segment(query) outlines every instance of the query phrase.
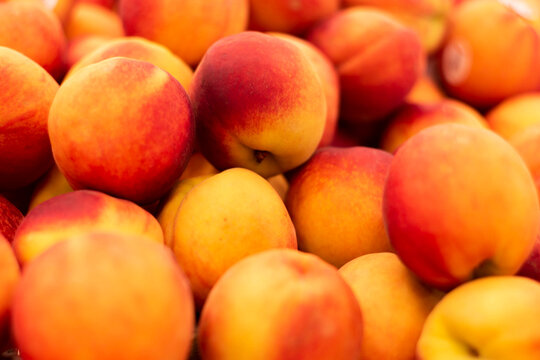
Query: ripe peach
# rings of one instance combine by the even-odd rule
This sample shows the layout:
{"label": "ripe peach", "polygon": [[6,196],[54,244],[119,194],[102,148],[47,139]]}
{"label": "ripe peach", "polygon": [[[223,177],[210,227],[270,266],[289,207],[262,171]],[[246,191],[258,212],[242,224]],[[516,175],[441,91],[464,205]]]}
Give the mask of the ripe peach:
{"label": "ripe peach", "polygon": [[339,100],[340,96],[339,85],[339,79],[335,68],[330,60],[320,50],[310,43],[302,39],[290,35],[279,33],[273,33],[271,34],[285,40],[289,41],[297,46],[306,55],[313,65],[322,84],[326,100],[327,110],[326,122],[322,137],[319,143],[318,148],[330,145],[334,137],[337,126],[339,110]]}
{"label": "ripe peach", "polygon": [[0,262],[2,265],[0,268],[0,341],[5,342],[9,335],[8,331],[10,311],[11,310],[13,293],[19,280],[20,274],[19,266],[9,243],[0,231]]}
{"label": "ripe peach", "polygon": [[128,201],[114,198],[105,194],[93,191],[81,190],[57,196],[39,205],[29,212],[17,230],[13,244],[19,262],[24,266],[53,245],[75,235],[84,234],[89,232],[102,231],[141,236],[163,244],[163,235],[157,220],[140,207]]}
{"label": "ripe peach", "polygon": [[320,142],[326,119],[326,106],[322,85],[311,63],[298,47],[277,37],[255,32],[247,32],[230,36],[215,43],[208,51],[195,73],[190,93],[196,119],[198,140],[201,152],[219,170],[238,166],[250,169],[265,177],[276,175],[297,167],[310,157]]}
{"label": "ripe peach", "polygon": [[30,210],[31,210],[38,205],[56,196],[74,191],[64,176],[55,164],[52,169],[39,181],[33,191],[28,208]]}
{"label": "ripe peach", "polygon": [[69,42],[67,48],[65,57],[67,69],[70,69],[73,65],[79,61],[85,56],[111,40],[110,38],[100,36],[92,35],[87,36],[82,36]]}
{"label": "ripe peach", "polygon": [[177,211],[173,227],[173,249],[180,264],[189,278],[196,302],[199,307],[203,304],[210,290],[222,274],[235,263],[248,255],[274,248],[296,248],[297,244],[294,226],[280,197],[266,180],[253,172],[243,168],[233,168],[210,177],[191,189],[183,199]]}
{"label": "ripe peach", "polygon": [[418,35],[412,30],[404,26],[385,12],[365,7],[353,7],[339,11],[314,27],[308,35],[308,39],[323,51],[333,61],[339,75],[341,91],[341,119],[350,122],[371,122],[386,116],[400,105],[420,75],[423,62],[423,55]]}
{"label": "ripe peach", "polygon": [[199,328],[199,347],[202,358],[210,360],[232,359],[239,360],[293,359],[298,360],[326,360],[330,359],[359,360],[362,330],[361,310],[350,288],[334,268],[313,255],[285,249],[278,249],[250,256],[230,268],[214,287],[202,312]]}
{"label": "ripe peach", "polygon": [[24,217],[20,210],[16,207],[3,196],[0,195],[0,233],[4,238],[10,242],[12,242],[16,231],[18,227],[22,221]]}
{"label": "ripe peach", "polygon": [[540,197],[540,122],[539,124],[531,126],[511,137],[509,141],[519,153],[525,162],[534,180],[539,195]]}
{"label": "ripe peach", "polygon": [[112,58],[82,68],[67,79],[59,89],[50,110],[48,127],[54,157],[60,170],[66,177],[71,186],[76,189],[87,188],[98,190],[143,204],[154,202],[167,193],[182,172],[189,158],[192,148],[194,133],[192,114],[189,100],[183,88],[170,74],[147,62],[123,58]]}
{"label": "ripe peach", "polygon": [[38,360],[98,359],[103,360],[142,360],[155,359],[172,360],[187,359],[194,326],[194,313],[193,302],[186,279],[169,250],[162,245],[148,241],[143,237],[105,233],[95,233],[75,237],[54,246],[27,267],[16,289],[13,301],[12,322],[14,337],[23,358]]}
{"label": "ripe peach", "polygon": [[183,60],[190,65],[196,65],[210,46],[219,39],[232,34],[238,33],[246,29],[248,18],[248,0],[215,0],[211,1],[189,0],[120,0],[119,5],[119,10],[127,35],[133,36],[140,36],[164,45]]}
{"label": "ripe peach", "polygon": [[0,105],[0,168],[0,191],[21,188],[32,183],[47,171],[52,164],[51,148],[47,131],[47,121],[49,110],[59,86],[52,77],[41,67],[33,61],[15,50],[0,46]]}
{"label": "ripe peach", "polygon": [[487,123],[480,113],[471,107],[458,101],[452,100],[444,100],[437,103],[427,105],[415,104],[405,104],[392,116],[390,122],[387,127],[381,141],[381,148],[392,153],[408,139],[420,131],[431,126],[444,123],[455,123],[482,128],[488,128]]}
{"label": "ripe peach", "polygon": [[0,3],[0,46],[8,47],[18,51],[32,59],[46,70],[54,77],[58,79],[63,75],[64,69],[63,57],[66,46],[66,42],[62,27],[57,17],[50,11],[40,4],[29,2],[8,2],[6,3]]}
{"label": "ripe peach", "polygon": [[250,28],[254,30],[265,31],[275,31],[294,34],[301,34],[318,22],[338,11],[340,6],[340,0],[300,0],[296,1],[280,0],[267,1],[263,0],[250,0]]}
{"label": "ripe peach", "polygon": [[540,117],[536,114],[540,113],[540,92],[533,92],[514,96],[506,99],[488,112],[486,118],[492,130],[508,140],[512,138],[529,127],[536,125],[540,125]]}
{"label": "ripe peach", "polygon": [[357,257],[368,253],[390,251],[391,247],[384,228],[382,212],[382,199],[385,180],[393,156],[381,150],[362,147],[340,148],[327,147],[317,151],[311,159],[294,174],[286,200],[286,204],[296,229],[300,249],[318,255],[324,260],[338,267]]}
{"label": "ripe peach", "polygon": [[117,13],[100,5],[82,2],[77,2],[72,11],[65,26],[65,32],[68,39],[72,40],[82,36],[95,35],[113,38],[121,37],[124,35],[124,31],[121,19]]}
{"label": "ripe peach", "polygon": [[407,95],[405,99],[405,103],[422,104],[430,104],[439,102],[445,99],[445,96],[442,91],[431,77],[425,74],[420,76],[409,93]]}
{"label": "ripe peach", "polygon": [[168,72],[172,76],[177,79],[186,91],[188,90],[193,76],[193,72],[189,66],[165,47],[161,45],[142,38],[130,37],[110,41],[89,54],[71,68],[70,72],[65,76],[67,78],[80,69],[84,67],[112,57],[125,57],[149,62]]}
{"label": "ripe peach", "polygon": [[214,175],[218,173],[218,170],[209,162],[204,157],[200,152],[195,152],[190,158],[188,163],[179,180],[205,175]]}
{"label": "ripe peach", "polygon": [[[441,77],[446,88],[450,94],[474,106],[486,108],[495,104],[506,98],[523,92],[535,90],[540,86],[540,37],[537,24],[540,20],[540,4],[536,1],[508,1],[477,0],[462,2],[451,15],[448,34],[441,56]],[[504,71],[501,71],[501,64],[504,64]]]}
{"label": "ripe peach", "polygon": [[392,162],[385,187],[383,210],[386,228],[392,244],[403,262],[428,284],[443,289],[448,289],[476,277],[491,275],[508,275],[515,274],[531,252],[539,230],[540,214],[537,192],[532,177],[523,160],[510,144],[489,130],[457,124],[442,124],[425,129],[411,138],[400,147]]}
{"label": "ripe peach", "polygon": [[116,2],[116,0],[76,0],[80,3],[86,3],[99,5],[106,8],[110,9],[114,9],[113,8]]}
{"label": "ripe peach", "polygon": [[349,262],[339,269],[340,273],[351,287],[361,306],[363,318],[363,334],[360,359],[367,360],[407,360],[414,359],[416,344],[420,336],[425,320],[433,308],[440,299],[442,294],[432,290],[419,282],[418,278],[392,253],[378,253],[361,256]]}

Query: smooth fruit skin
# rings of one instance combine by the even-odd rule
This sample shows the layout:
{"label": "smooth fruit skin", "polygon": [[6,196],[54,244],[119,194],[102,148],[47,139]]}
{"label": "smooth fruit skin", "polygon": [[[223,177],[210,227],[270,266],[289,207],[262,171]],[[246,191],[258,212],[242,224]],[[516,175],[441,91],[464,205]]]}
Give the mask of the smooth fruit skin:
{"label": "smooth fruit skin", "polygon": [[353,290],[362,309],[363,321],[363,335],[360,359],[369,360],[409,360],[414,358],[417,342],[420,336],[426,318],[442,296],[441,292],[434,291],[421,283],[415,275],[399,260],[398,256],[392,253],[384,252],[373,254],[363,255],[349,262],[338,270]]}
{"label": "smooth fruit skin", "polygon": [[312,155],[319,143],[325,126],[326,106],[322,85],[311,63],[295,45],[272,36],[254,32],[245,32],[219,40],[209,49],[195,73],[190,93],[197,125],[197,136],[201,152],[215,167],[221,170],[233,167],[243,167],[256,172],[265,178],[282,173],[300,165]]}
{"label": "smooth fruit skin", "polygon": [[33,191],[28,208],[29,211],[38,205],[56,196],[74,191],[64,176],[60,171],[56,165],[54,165],[45,176],[42,177],[36,185]]}
{"label": "smooth fruit skin", "polygon": [[10,244],[0,232],[0,261],[1,265],[0,270],[0,344],[4,345],[9,338],[9,325],[13,296],[20,277],[20,269]]}
{"label": "smooth fruit skin", "polygon": [[504,138],[510,140],[528,128],[534,126],[540,126],[540,119],[537,115],[540,110],[540,92],[531,92],[514,96],[506,99],[493,108],[486,114],[486,118],[492,130]]}
{"label": "smooth fruit skin", "polygon": [[284,204],[278,194],[266,179],[247,169],[233,168],[222,172],[207,179],[192,188],[185,196],[178,209],[174,220],[172,245],[177,259],[189,278],[197,306],[201,307],[211,289],[225,271],[238,261],[252,254],[275,248],[297,248],[295,229]]}
{"label": "smooth fruit skin", "polygon": [[172,360],[187,359],[194,327],[194,307],[187,280],[168,249],[162,245],[148,241],[143,237],[105,233],[95,233],[72,238],[53,247],[29,265],[17,287],[13,302],[12,325],[15,341],[24,359],[41,360],[71,360],[76,359],[99,360],[122,360],[155,359]]}
{"label": "smooth fruit skin", "polygon": [[385,225],[392,245],[404,263],[428,284],[443,289],[449,289],[475,277],[491,275],[511,275],[516,273],[531,251],[538,232],[540,216],[537,192],[531,175],[524,162],[511,145],[491,131],[457,124],[442,124],[425,129],[407,141],[397,152],[391,165],[384,191],[383,210]]}
{"label": "smooth fruit skin", "polygon": [[1,105],[0,110],[0,191],[12,190],[25,187],[35,181],[51,167],[53,161],[47,128],[47,121],[49,110],[58,89],[58,84],[43,68],[29,58],[14,50],[0,46],[0,101]]}
{"label": "smooth fruit skin", "polygon": [[147,62],[124,58],[111,58],[83,68],[72,75],[61,86],[50,109],[48,126],[54,158],[60,170],[74,189],[93,189],[142,204],[150,204],[166,194],[185,168],[193,147],[194,137],[194,126],[190,102],[184,89],[170,74]]}
{"label": "smooth fruit skin", "polygon": [[24,217],[20,210],[16,207],[8,200],[4,196],[0,195],[0,233],[4,238],[10,242],[13,241],[14,236],[18,227],[23,220]]}
{"label": "smooth fruit skin", "polygon": [[203,359],[212,360],[292,359],[299,360],[359,360],[362,331],[362,319],[360,307],[350,288],[334,268],[313,255],[286,249],[268,251],[248,257],[235,265],[220,279],[211,293],[201,315],[199,329],[199,350]]}
{"label": "smooth fruit skin", "polygon": [[327,147],[318,150],[311,159],[294,173],[286,200],[286,204],[296,229],[300,249],[317,255],[334,266],[339,267],[359,256],[376,252],[391,251],[391,246],[384,227],[382,211],[383,191],[386,178],[392,159],[392,155],[381,150],[363,147],[338,148]]}
{"label": "smooth fruit skin", "polygon": [[79,190],[54,197],[40,204],[29,212],[17,230],[13,244],[17,257],[21,264],[26,265],[53,245],[70,237],[96,231],[118,233],[144,237],[156,242],[163,244],[163,235],[158,222],[153,216],[143,209],[130,201],[118,199],[99,192],[87,190]]}
{"label": "smooth fruit skin", "polygon": [[519,360],[535,360],[540,358],[540,306],[540,284],[533,280],[521,277],[501,276],[494,276],[472,281],[457,288],[444,297],[428,317],[417,347],[417,360],[471,360],[476,359]]}

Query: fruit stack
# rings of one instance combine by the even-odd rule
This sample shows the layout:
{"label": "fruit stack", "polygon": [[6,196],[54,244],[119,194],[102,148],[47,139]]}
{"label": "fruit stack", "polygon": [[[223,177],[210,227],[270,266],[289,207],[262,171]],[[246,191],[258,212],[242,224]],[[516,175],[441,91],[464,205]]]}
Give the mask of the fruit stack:
{"label": "fruit stack", "polygon": [[540,351],[540,65],[540,0],[0,0],[0,349],[4,356],[26,360],[467,360],[540,360]]}

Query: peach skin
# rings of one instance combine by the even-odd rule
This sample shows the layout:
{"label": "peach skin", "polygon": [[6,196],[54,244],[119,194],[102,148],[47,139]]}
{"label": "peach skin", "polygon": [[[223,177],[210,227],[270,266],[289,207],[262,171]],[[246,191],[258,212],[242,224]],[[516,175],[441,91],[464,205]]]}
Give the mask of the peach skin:
{"label": "peach skin", "polygon": [[19,2],[14,2],[0,3],[0,46],[8,47],[20,52],[33,60],[41,66],[55,78],[58,79],[64,74],[65,67],[63,58],[66,47],[66,41],[61,24],[55,14],[50,11],[41,4],[32,2],[23,1]]}
{"label": "peach skin", "polygon": [[531,175],[526,165],[514,148],[503,139],[489,130],[457,124],[443,124],[430,127],[413,136],[398,149],[391,164],[384,191],[383,213],[388,236],[397,253],[405,264],[429,285],[445,290],[476,277],[515,274],[531,252],[539,230],[540,213],[537,192]]}
{"label": "peach skin", "polygon": [[391,117],[381,140],[381,148],[389,152],[393,152],[408,139],[420,131],[428,127],[444,123],[456,123],[479,128],[488,128],[487,122],[480,113],[473,108],[461,102],[454,100],[445,100],[431,104],[406,104],[399,108],[395,114]]}
{"label": "peach skin", "polygon": [[202,312],[199,325],[199,346],[201,357],[207,360],[264,360],[283,359],[306,360],[359,360],[362,331],[362,318],[361,311],[352,291],[335,268],[315,256],[288,249],[275,249],[247,257],[228,270],[212,290]]}
{"label": "peach skin", "polygon": [[210,290],[222,274],[235,263],[249,255],[273,248],[297,248],[295,229],[286,208],[278,194],[266,180],[250,170],[239,168],[234,168],[222,172],[207,179],[191,189],[185,196],[177,211],[173,227],[173,248],[179,263],[189,278],[197,306],[202,306]]}
{"label": "peach skin", "polygon": [[417,346],[417,360],[461,360],[486,359],[509,360],[536,360],[540,358],[540,306],[540,283],[527,278],[511,276],[495,276],[472,281],[457,288],[443,298],[428,317]]}
{"label": "peach skin", "polygon": [[52,77],[41,67],[36,63],[22,54],[9,48],[0,46],[0,105],[0,159],[0,191],[12,190],[25,187],[35,181],[47,171],[52,165],[53,161],[47,128],[47,121],[49,110],[59,86]]}
{"label": "peach skin", "polygon": [[502,102],[493,108],[486,114],[486,118],[492,130],[504,138],[509,140],[516,136],[521,132],[532,126],[540,125],[540,117],[536,114],[540,113],[540,92],[531,92],[507,98]]}
{"label": "peach skin", "polygon": [[16,207],[8,200],[4,196],[0,195],[0,233],[5,239],[11,243],[15,235],[17,229],[21,222],[23,221],[24,217],[20,210]]}
{"label": "peach skin", "polygon": [[420,76],[409,93],[407,95],[405,99],[405,103],[422,104],[430,104],[439,102],[445,99],[445,95],[432,78],[425,74]]}
{"label": "peach skin", "polygon": [[540,122],[539,124],[530,126],[509,139],[510,144],[517,150],[525,162],[532,176],[536,186],[537,192],[540,194]]}
{"label": "peach skin", "polygon": [[27,266],[15,291],[12,314],[12,325],[15,341],[23,359],[46,360],[72,360],[76,359],[99,360],[186,360],[191,343],[194,326],[194,310],[192,297],[185,276],[176,263],[169,249],[160,244],[154,243],[135,235],[103,233],[95,233],[73,237],[56,245]]}
{"label": "peach skin", "polygon": [[[538,89],[540,85],[540,36],[539,32],[540,12],[540,4],[536,1],[508,1],[477,0],[466,1],[459,5],[451,15],[447,38],[441,52],[440,72],[443,83],[450,94],[476,107],[487,108],[494,105],[508,97],[521,93]],[[504,63],[504,71],[500,68]]]}
{"label": "peach skin", "polygon": [[420,336],[426,318],[442,296],[442,293],[430,289],[421,283],[415,275],[399,260],[398,256],[392,253],[383,252],[374,254],[363,255],[349,262],[339,269],[340,273],[351,287],[362,308],[363,322],[363,334],[360,359],[365,360],[409,360],[414,359],[416,344]]}
{"label": "peach skin", "polygon": [[206,175],[214,175],[219,172],[213,165],[208,162],[200,152],[194,152],[190,158],[186,167],[181,176],[179,180],[183,180],[189,178]]}
{"label": "peach skin", "polygon": [[52,169],[39,181],[33,191],[28,208],[28,210],[31,210],[40,204],[56,196],[64,194],[73,191],[72,187],[69,184],[56,165],[54,165]]}
{"label": "peach skin", "polygon": [[161,44],[165,46],[191,66],[197,65],[209,47],[219,39],[245,30],[248,22],[248,0],[215,0],[211,1],[189,0],[120,0],[118,8],[127,36],[140,36]]}
{"label": "peach skin", "polygon": [[537,236],[537,239],[535,243],[534,247],[532,251],[517,273],[517,275],[521,276],[528,277],[537,281],[540,282],[540,236]]}
{"label": "peach skin", "polygon": [[86,66],[97,63],[103,60],[114,57],[124,57],[149,62],[168,72],[171,75],[181,84],[186,91],[189,89],[193,75],[193,72],[189,66],[165,47],[161,45],[142,38],[132,37],[127,37],[119,39],[111,40],[86,56],[73,66],[66,76],[66,78],[72,75],[73,73]]}
{"label": "peach skin", "polygon": [[26,265],[39,255],[55,244],[73,236],[97,231],[118,233],[145,237],[154,242],[163,243],[163,235],[158,222],[153,216],[132,202],[115,198],[99,192],[86,190],[81,190],[57,196],[39,205],[29,212],[17,230],[13,244],[18,260],[22,265]]}
{"label": "peach skin", "polygon": [[82,58],[106,43],[112,39],[100,36],[92,35],[87,36],[83,36],[69,42],[67,48],[65,58],[66,62],[66,66],[68,70],[76,63],[82,59]]}
{"label": "peach skin", "polygon": [[358,123],[372,122],[379,120],[397,108],[402,102],[420,76],[424,60],[420,41],[417,34],[394,19],[388,13],[367,7],[352,7],[338,12],[318,24],[309,32],[307,39],[323,51],[331,60],[337,69],[340,81],[341,97],[340,118],[347,122]]}
{"label": "peach skin", "polygon": [[9,243],[0,231],[0,262],[2,265],[0,268],[0,342],[5,343],[9,337],[9,329],[10,313],[13,295],[20,277],[20,269],[11,247]]}
{"label": "peach skin", "polygon": [[326,104],[322,85],[312,64],[297,46],[276,37],[255,32],[244,32],[223,39],[215,43],[208,51],[195,72],[190,94],[196,119],[198,144],[203,155],[219,170],[235,167],[243,167],[256,172],[264,177],[271,177],[299,166],[311,156],[321,140],[326,120]]}
{"label": "peach skin", "polygon": [[363,147],[339,148],[328,147],[318,150],[310,160],[296,171],[291,180],[290,188],[286,199],[286,203],[297,233],[299,249],[318,255],[324,260],[338,267],[357,257],[368,253],[390,251],[391,247],[384,228],[382,212],[382,201],[384,185],[388,170],[392,161],[392,155],[380,150]]}
{"label": "peach skin", "polygon": [[68,40],[73,40],[79,37],[93,35],[101,36],[111,38],[116,38],[124,36],[124,31],[121,19],[117,13],[100,5],[81,2],[77,1],[65,25],[65,32]]}
{"label": "peach skin", "polygon": [[190,103],[186,93],[178,81],[165,71],[147,62],[117,57],[84,67],[68,78],[59,89],[49,112],[48,126],[53,154],[58,167],[74,189],[93,189],[142,204],[149,204],[159,199],[167,193],[181,174],[191,154],[194,138],[194,126]]}

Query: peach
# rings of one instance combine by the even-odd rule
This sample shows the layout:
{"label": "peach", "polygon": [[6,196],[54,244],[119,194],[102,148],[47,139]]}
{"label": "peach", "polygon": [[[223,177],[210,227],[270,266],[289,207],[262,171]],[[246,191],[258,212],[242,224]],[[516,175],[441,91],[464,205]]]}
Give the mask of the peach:
{"label": "peach", "polygon": [[46,70],[54,77],[58,79],[63,75],[64,71],[63,55],[66,47],[66,42],[62,27],[58,19],[55,15],[40,4],[29,2],[8,2],[6,3],[0,3],[0,45],[11,48],[20,52],[36,62]]}
{"label": "peach", "polygon": [[190,158],[187,165],[180,178],[180,180],[205,175],[214,175],[218,173],[218,170],[206,159],[204,157],[200,152],[195,152]]}
{"label": "peach", "polygon": [[119,11],[127,35],[144,37],[167,47],[174,53],[190,65],[195,65],[200,61],[207,50],[212,44],[221,38],[246,30],[248,18],[248,0],[215,0],[210,2],[197,0],[120,0],[119,5]]}
{"label": "peach", "polygon": [[268,359],[323,360],[331,359],[350,360],[359,360],[362,331],[362,317],[360,308],[350,288],[334,268],[313,255],[285,249],[277,249],[250,256],[233,266],[218,282],[210,294],[201,315],[199,329],[199,347],[202,358],[210,360],[233,359],[237,360]]}
{"label": "peach", "polygon": [[21,264],[26,265],[52,246],[57,243],[63,241],[72,236],[98,231],[119,233],[144,237],[159,243],[163,243],[163,235],[157,220],[144,210],[132,202],[115,198],[99,192],[86,190],[81,190],[57,196],[37,206],[29,212],[19,227],[14,239],[13,246],[18,259]]}
{"label": "peach", "polygon": [[[0,159],[0,192],[24,187],[35,181],[51,167],[52,163],[51,148],[47,131],[47,120],[49,110],[59,86],[52,77],[41,67],[33,61],[15,50],[0,46],[0,105]],[[0,4],[0,13],[2,8],[3,4]]]}
{"label": "peach", "polygon": [[271,177],[299,166],[311,156],[320,142],[326,121],[326,107],[323,89],[315,70],[308,59],[297,46],[276,37],[255,32],[247,32],[230,36],[215,43],[208,51],[195,73],[190,93],[196,119],[198,140],[201,152],[215,167],[221,170],[233,167],[242,167],[252,170],[265,177]]}
{"label": "peach", "polygon": [[122,37],[124,33],[122,22],[118,14],[111,10],[96,4],[81,2],[77,2],[72,11],[65,26],[65,32],[68,39],[72,40],[82,36],[95,35],[112,38]]}
{"label": "peach", "polygon": [[67,78],[80,69],[84,67],[112,57],[124,57],[149,62],[166,71],[180,82],[184,89],[188,90],[193,76],[193,72],[189,66],[165,47],[142,38],[133,37],[129,38],[123,38],[110,41],[89,54],[71,68],[70,72],[65,76]]}
{"label": "peach", "polygon": [[182,201],[191,189],[210,177],[212,175],[203,175],[184,179],[178,182],[173,188],[167,197],[163,200],[163,204],[158,216],[157,219],[163,231],[163,235],[165,242],[168,247],[173,248],[173,237],[174,233],[173,228],[175,222],[175,218]]}
{"label": "peach", "polygon": [[67,180],[55,164],[52,169],[39,181],[33,191],[28,208],[30,211],[38,205],[56,196],[64,194],[73,191]]}
{"label": "peach", "polygon": [[82,36],[69,42],[67,47],[65,59],[67,68],[70,69],[75,63],[79,62],[82,58],[108,42],[110,41],[110,38],[94,35],[87,36]]}
{"label": "peach", "polygon": [[59,168],[74,189],[88,188],[101,191],[142,204],[152,203],[166,194],[181,174],[189,159],[193,147],[194,128],[190,102],[183,88],[170,74],[147,62],[124,58],[112,58],[82,68],[67,79],[59,89],[50,110],[48,127],[54,157]]}
{"label": "peach", "polygon": [[452,0],[344,0],[344,6],[366,6],[375,7],[390,13],[408,26],[415,30],[420,37],[424,50],[429,53],[435,52],[440,46],[444,38],[446,31],[448,14],[452,8]]}
{"label": "peach", "polygon": [[486,116],[486,118],[492,130],[508,140],[512,138],[529,127],[536,125],[540,125],[540,117],[537,115],[540,111],[540,92],[533,92],[510,97],[508,98],[489,111]]}
{"label": "peach", "polygon": [[494,275],[511,275],[516,273],[532,250],[539,229],[540,215],[537,192],[532,177],[523,160],[510,144],[489,130],[457,124],[443,124],[430,127],[418,133],[403,144],[397,152],[390,167],[384,194],[383,211],[386,228],[391,242],[402,261],[426,283],[442,289],[449,289],[475,277]]}
{"label": "peach", "polygon": [[294,174],[286,200],[286,204],[296,229],[299,249],[318,255],[324,260],[338,267],[359,256],[370,253],[390,251],[391,247],[384,226],[382,212],[382,202],[384,185],[388,170],[392,161],[392,155],[380,150],[362,147],[340,148],[327,147],[317,151],[311,159]]}
{"label": "peach", "polygon": [[381,148],[392,153],[408,139],[420,131],[431,126],[444,123],[456,123],[479,128],[488,128],[486,120],[473,108],[461,102],[453,100],[444,100],[437,103],[429,104],[405,104],[392,116],[390,121],[381,140]]}
{"label": "peach", "polygon": [[170,250],[160,245],[134,235],[102,233],[76,236],[54,246],[33,262],[26,268],[13,297],[12,324],[14,336],[23,358],[38,360],[71,360],[75,359],[130,360],[155,359],[172,360],[187,359],[194,326],[194,314],[193,301],[185,276],[175,262]]}
{"label": "peach", "polygon": [[523,360],[536,360],[540,358],[540,324],[538,320],[540,316],[540,284],[530,279],[511,276],[495,276],[475,280],[457,288],[445,296],[428,317],[417,346],[417,359],[422,360],[478,359]]}
{"label": "peach", "polygon": [[4,238],[10,242],[12,242],[16,231],[18,227],[23,220],[24,216],[17,207],[16,207],[8,200],[3,196],[0,195],[0,233]]}
{"label": "peach", "polygon": [[360,359],[367,360],[409,360],[414,359],[416,344],[420,336],[425,320],[433,308],[443,295],[424,286],[409,269],[392,253],[377,253],[361,256],[349,262],[339,269],[340,273],[352,289],[361,306],[363,318],[363,334]]}
{"label": "peach", "polygon": [[341,100],[340,114],[342,119],[349,122],[373,122],[387,115],[401,104],[421,74],[423,56],[420,41],[417,34],[394,19],[388,13],[365,7],[353,7],[339,11],[314,27],[308,35],[308,39],[323,51],[332,61],[336,67],[340,78]]}
{"label": "peach", "polygon": [[430,104],[439,102],[445,99],[445,96],[442,91],[433,79],[429,76],[425,74],[420,76],[416,82],[413,87],[407,95],[405,99],[405,103],[422,104]]}
{"label": "peach", "polygon": [[318,22],[338,11],[340,6],[340,0],[300,0],[296,1],[280,0],[267,1],[263,0],[250,0],[250,28],[254,30],[265,31],[275,31],[294,34],[301,34]]}
{"label": "peach", "polygon": [[525,162],[532,176],[536,186],[537,191],[540,197],[540,122],[539,124],[531,126],[520,132],[509,140],[510,144],[514,146]]}
{"label": "peach", "polygon": [[210,290],[222,274],[235,263],[249,255],[273,248],[297,248],[295,230],[286,208],[278,194],[266,180],[253,172],[243,168],[234,168],[210,177],[191,189],[183,199],[174,219],[173,232],[173,248],[179,263],[186,272],[191,284],[196,303],[200,307],[204,302]]}
{"label": "peach", "polygon": [[100,5],[101,6],[112,10],[116,2],[116,0],[78,0],[79,3],[84,3]]}
{"label": "peach", "polygon": [[315,69],[318,76],[322,83],[327,105],[327,114],[325,126],[322,137],[319,143],[318,148],[330,145],[334,137],[337,126],[339,111],[339,100],[340,96],[339,89],[339,79],[336,70],[331,62],[320,50],[310,43],[302,39],[290,35],[278,33],[271,34],[285,40],[289,41],[294,44],[308,57]]}
{"label": "peach", "polygon": [[5,342],[9,336],[8,328],[9,326],[9,319],[12,302],[12,298],[20,276],[19,266],[9,243],[0,231],[0,262],[2,265],[0,268],[0,341]]}
{"label": "peach", "polygon": [[69,17],[71,13],[72,9],[76,2],[81,1],[82,0],[0,0],[0,2],[32,2],[43,6],[53,12],[58,18],[63,25]]}
{"label": "peach", "polygon": [[[506,1],[477,0],[464,2],[454,10],[451,16],[447,39],[443,47],[440,64],[441,77],[446,88],[451,95],[477,107],[486,108],[496,104],[506,98],[520,93],[537,89],[540,85],[540,36],[537,24],[540,20],[540,4],[535,1]],[[500,68],[504,63],[504,71]]]}

